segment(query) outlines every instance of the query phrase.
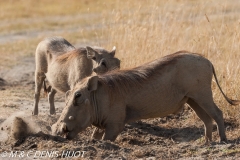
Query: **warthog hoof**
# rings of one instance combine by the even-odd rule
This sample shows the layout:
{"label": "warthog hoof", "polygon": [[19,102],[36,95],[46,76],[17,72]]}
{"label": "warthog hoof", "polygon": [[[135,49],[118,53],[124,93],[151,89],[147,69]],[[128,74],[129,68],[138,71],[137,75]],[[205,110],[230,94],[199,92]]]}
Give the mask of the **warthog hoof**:
{"label": "warthog hoof", "polygon": [[219,143],[224,144],[228,144],[228,141],[226,137],[225,138],[221,138]]}
{"label": "warthog hoof", "polygon": [[34,112],[33,110],[32,115],[38,115],[38,110],[34,109]]}
{"label": "warthog hoof", "polygon": [[50,115],[55,115],[56,114],[55,107],[54,109],[50,109]]}

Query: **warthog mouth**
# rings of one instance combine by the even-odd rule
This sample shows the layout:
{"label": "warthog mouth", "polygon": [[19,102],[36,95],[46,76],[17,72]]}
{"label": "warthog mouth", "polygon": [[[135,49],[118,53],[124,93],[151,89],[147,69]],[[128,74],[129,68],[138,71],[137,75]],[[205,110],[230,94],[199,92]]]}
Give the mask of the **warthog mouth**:
{"label": "warthog mouth", "polygon": [[62,128],[62,131],[61,136],[66,139],[70,140],[74,138],[76,134],[75,130],[68,130],[70,129],[66,126]]}
{"label": "warthog mouth", "polygon": [[62,123],[58,128],[56,134],[63,137],[67,139],[69,139],[69,133],[71,132],[65,123]]}
{"label": "warthog mouth", "polygon": [[62,127],[62,131],[61,136],[63,136],[65,138],[70,140],[71,139],[72,139],[70,135],[71,132],[67,127],[66,125],[63,129]]}
{"label": "warthog mouth", "polygon": [[67,126],[66,129],[62,131],[62,134],[61,134],[64,138],[68,138],[67,137],[70,131],[67,129]]}
{"label": "warthog mouth", "polygon": [[106,74],[106,72],[112,72],[120,69],[120,67],[115,67],[115,68],[103,70],[98,70],[94,69],[96,70],[93,69],[93,70],[96,74],[101,75]]}

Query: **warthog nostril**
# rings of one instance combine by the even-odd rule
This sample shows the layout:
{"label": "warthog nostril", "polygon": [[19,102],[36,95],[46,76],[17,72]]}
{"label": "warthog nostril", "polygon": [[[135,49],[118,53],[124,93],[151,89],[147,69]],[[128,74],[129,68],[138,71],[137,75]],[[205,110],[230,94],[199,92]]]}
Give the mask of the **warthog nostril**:
{"label": "warthog nostril", "polygon": [[74,120],[74,117],[73,116],[69,116],[69,120]]}
{"label": "warthog nostril", "polygon": [[62,131],[67,132],[67,128],[66,123],[62,123],[61,126]]}

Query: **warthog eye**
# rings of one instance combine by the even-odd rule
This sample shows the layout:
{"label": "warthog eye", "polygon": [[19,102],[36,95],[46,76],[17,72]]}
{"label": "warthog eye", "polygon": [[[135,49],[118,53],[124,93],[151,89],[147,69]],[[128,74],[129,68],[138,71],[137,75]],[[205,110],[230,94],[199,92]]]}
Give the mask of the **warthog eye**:
{"label": "warthog eye", "polygon": [[104,65],[102,66],[106,67],[106,63],[104,62],[102,62],[101,65]]}
{"label": "warthog eye", "polygon": [[91,58],[94,60],[96,60],[96,57]]}
{"label": "warthog eye", "polygon": [[76,94],[75,92],[75,98],[77,98],[81,96],[81,93],[77,92]]}

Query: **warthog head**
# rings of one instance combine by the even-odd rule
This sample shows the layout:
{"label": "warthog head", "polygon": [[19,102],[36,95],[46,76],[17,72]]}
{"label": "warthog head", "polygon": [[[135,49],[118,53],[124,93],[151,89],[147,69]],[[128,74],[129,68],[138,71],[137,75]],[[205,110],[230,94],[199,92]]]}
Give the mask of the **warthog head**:
{"label": "warthog head", "polygon": [[120,61],[119,59],[114,57],[115,55],[116,49],[115,45],[113,48],[110,52],[104,49],[100,48],[92,48],[88,46],[86,47],[87,51],[87,54],[88,58],[94,60],[96,62],[93,67],[93,72],[94,72],[99,75],[102,74],[103,74],[109,71],[117,69],[120,69]]}
{"label": "warthog head", "polygon": [[96,91],[97,87],[98,77],[96,76],[92,76],[94,77],[87,78],[76,84],[73,90],[66,92],[66,105],[63,110],[60,117],[56,123],[52,126],[52,131],[53,135],[63,135],[65,134],[67,139],[71,139],[75,137],[78,133],[85,129],[92,124],[93,120],[94,112],[90,96],[95,89]]}

